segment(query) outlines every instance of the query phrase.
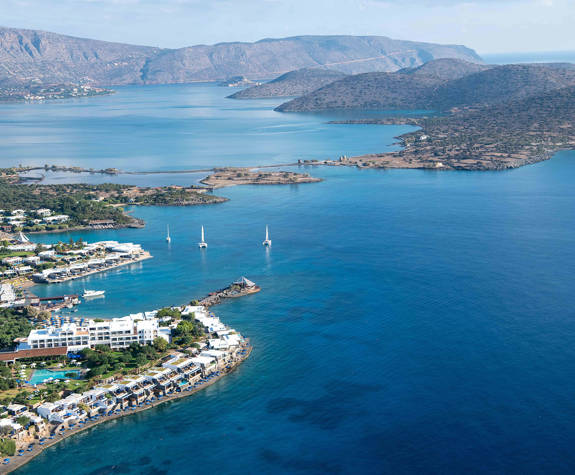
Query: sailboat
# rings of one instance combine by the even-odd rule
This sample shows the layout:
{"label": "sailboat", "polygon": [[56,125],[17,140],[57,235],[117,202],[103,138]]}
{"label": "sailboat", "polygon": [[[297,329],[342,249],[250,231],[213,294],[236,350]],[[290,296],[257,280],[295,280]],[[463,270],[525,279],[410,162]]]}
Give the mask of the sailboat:
{"label": "sailboat", "polygon": [[269,230],[267,224],[266,226],[266,234],[265,239],[262,244],[266,247],[270,247],[272,244],[272,242],[270,238],[269,237]]}
{"label": "sailboat", "polygon": [[169,225],[167,225],[167,231],[166,242],[170,243],[171,241],[171,239],[169,229]]}
{"label": "sailboat", "polygon": [[206,242],[205,241],[204,232],[204,228],[202,225],[201,230],[201,242],[198,243],[198,247],[201,248],[207,248],[208,246]]}

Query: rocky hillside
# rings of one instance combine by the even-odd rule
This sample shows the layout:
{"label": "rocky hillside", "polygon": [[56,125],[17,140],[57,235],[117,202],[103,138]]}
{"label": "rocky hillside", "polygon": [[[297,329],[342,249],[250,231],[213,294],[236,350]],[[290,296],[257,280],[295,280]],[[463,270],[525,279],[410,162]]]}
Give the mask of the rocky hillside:
{"label": "rocky hillside", "polygon": [[481,104],[494,104],[510,100],[519,99],[542,94],[575,84],[575,65],[558,63],[554,64],[522,64],[498,66],[482,72],[466,76],[442,85],[430,100],[434,108],[446,110],[455,107],[464,107]]}
{"label": "rocky hillside", "polygon": [[327,68],[346,73],[359,73],[369,71],[393,71],[407,67],[414,67],[437,58],[456,58],[481,63],[481,58],[472,50],[463,46],[400,41],[384,37],[328,36],[303,36],[280,39],[267,39],[252,43],[223,43],[210,46],[201,45],[175,49],[166,49],[122,44],[71,37],[47,32],[0,27],[0,86],[18,84],[40,79],[43,83],[72,83],[79,82],[102,85],[179,83],[197,81],[224,80],[230,77],[242,75],[252,79],[268,78],[301,68]]}
{"label": "rocky hillside", "polygon": [[287,73],[267,83],[251,87],[232,94],[229,98],[238,99],[251,99],[271,97],[278,97],[301,96],[342,78],[347,75],[343,73],[326,69],[310,68],[306,68]]}
{"label": "rocky hillside", "polygon": [[493,104],[544,93],[575,84],[575,66],[566,64],[541,64],[507,65],[490,67],[453,60],[436,60],[417,68],[403,70],[393,73],[373,73],[350,76],[304,96],[281,105],[277,110],[286,111],[307,111],[337,109],[423,109],[446,110],[456,107],[463,108],[471,106]]}
{"label": "rocky hillside", "polygon": [[313,92],[279,106],[277,110],[284,111],[305,111],[339,109],[402,109],[425,108],[432,106],[430,100],[439,86],[451,80],[457,79],[476,72],[486,70],[487,66],[454,59],[441,59],[428,62],[421,67],[405,69],[391,73],[382,73],[378,72],[353,75],[332,83]]}
{"label": "rocky hillside", "polygon": [[135,46],[70,37],[47,32],[4,28],[0,28],[0,86],[11,86],[39,81],[45,84],[66,83],[121,84],[140,82],[139,77],[149,59],[161,53],[157,48]]}

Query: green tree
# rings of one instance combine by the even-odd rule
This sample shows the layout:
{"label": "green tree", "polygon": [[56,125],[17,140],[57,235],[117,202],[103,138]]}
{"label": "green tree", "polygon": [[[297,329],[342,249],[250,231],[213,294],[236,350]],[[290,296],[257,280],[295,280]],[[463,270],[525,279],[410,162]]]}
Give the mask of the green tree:
{"label": "green tree", "polygon": [[155,348],[158,352],[162,352],[162,353],[166,351],[168,347],[168,343],[164,338],[160,337],[156,337],[153,342],[154,349]]}

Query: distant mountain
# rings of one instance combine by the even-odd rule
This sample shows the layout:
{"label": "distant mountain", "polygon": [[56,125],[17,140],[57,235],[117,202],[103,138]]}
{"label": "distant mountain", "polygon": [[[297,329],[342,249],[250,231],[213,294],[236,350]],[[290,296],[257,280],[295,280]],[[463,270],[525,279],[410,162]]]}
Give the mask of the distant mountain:
{"label": "distant mountain", "polygon": [[373,73],[350,76],[335,82],[304,96],[281,105],[277,110],[286,111],[308,111],[334,109],[423,109],[446,110],[456,107],[493,104],[543,93],[575,84],[575,66],[570,64],[535,64],[488,66],[468,63],[457,60],[435,60],[417,68],[402,70],[392,73]]}
{"label": "distant mountain", "polygon": [[10,86],[30,83],[37,80],[45,84],[64,83],[121,84],[141,82],[138,78],[150,58],[159,55],[162,51],[157,48],[135,46],[70,37],[47,32],[6,28],[0,28],[0,86]]}
{"label": "distant mountain", "polygon": [[468,75],[486,70],[488,66],[455,59],[437,59],[429,62],[419,67],[404,69],[392,73],[380,72],[368,73],[350,76],[332,83],[313,92],[279,106],[276,110],[285,111],[304,111],[338,109],[409,109],[430,107],[432,96],[439,86],[451,80],[459,79]]}
{"label": "distant mountain", "polygon": [[233,76],[245,76],[251,79],[268,78],[301,68],[326,68],[352,74],[370,71],[393,71],[407,67],[414,67],[437,58],[456,58],[478,63],[483,61],[474,51],[463,46],[412,42],[372,36],[302,36],[279,39],[267,39],[252,43],[222,43],[211,46],[201,45],[175,49],[164,49],[115,43],[71,37],[48,32],[10,28],[0,28],[0,86],[19,84],[37,80],[47,83],[86,83],[99,85],[182,83],[198,81],[224,80]]}
{"label": "distant mountain", "polygon": [[343,78],[347,75],[338,71],[334,71],[326,69],[310,68],[305,68],[287,73],[267,83],[247,88],[233,94],[228,98],[239,99],[250,99],[272,97],[279,97],[300,96],[313,91],[327,84]]}

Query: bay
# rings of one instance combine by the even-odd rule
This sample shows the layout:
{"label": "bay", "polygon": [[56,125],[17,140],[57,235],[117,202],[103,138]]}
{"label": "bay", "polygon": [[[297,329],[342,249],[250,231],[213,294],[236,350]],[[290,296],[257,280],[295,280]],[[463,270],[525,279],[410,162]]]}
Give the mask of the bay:
{"label": "bay", "polygon": [[[217,315],[251,339],[255,352],[237,371],[194,396],[91,429],[49,449],[16,473],[33,474],[65,471],[74,474],[137,473],[433,473],[570,472],[574,471],[575,395],[575,313],[572,302],[572,274],[575,267],[574,152],[561,152],[548,162],[503,172],[445,172],[414,170],[362,170],[347,168],[309,168],[311,174],[324,178],[322,183],[295,186],[237,187],[217,191],[231,200],[220,205],[186,208],[135,208],[132,212],[146,220],[147,228],[38,236],[44,241],[82,237],[87,240],[112,239],[141,243],[155,257],[138,265],[64,284],[34,288],[37,294],[80,292],[84,287],[106,289],[106,297],[83,305],[79,314],[90,316],[117,316],[190,300],[244,275],[262,285],[263,292],[216,307]],[[398,129],[327,125],[328,116],[274,115],[271,103],[229,105],[220,89],[203,85],[175,87],[179,98],[210,87],[213,106],[184,125],[169,127],[154,140],[165,141],[166,156],[142,132],[140,148],[110,118],[102,127],[118,146],[114,152],[124,164],[144,169],[175,165],[203,167],[219,157],[222,164],[252,164],[261,139],[238,137],[234,148],[215,134],[193,161],[185,151],[183,130],[202,129],[207,117],[230,114],[243,123],[222,127],[222,137],[235,127],[245,131],[250,117],[273,125],[317,129],[317,133],[278,134],[268,149],[264,132],[259,160],[278,164],[300,152],[312,157],[388,150]],[[96,146],[87,123],[69,121],[59,137],[59,154],[85,155],[85,163],[113,166],[112,158]],[[151,103],[174,100],[131,88],[135,124],[155,114]],[[19,160],[29,160],[42,150],[24,139]],[[268,251],[261,246],[266,223],[270,228],[274,245]],[[210,247],[204,253],[196,248],[202,224]],[[78,103],[48,104],[68,116]],[[8,125],[29,138],[29,121]],[[44,114],[34,108],[31,121],[41,125]],[[167,223],[174,239],[169,247],[163,239]],[[128,101],[122,94],[97,101]],[[0,148],[8,133],[0,125]],[[147,156],[135,165],[127,158]],[[221,111],[223,106],[249,110]]]}

